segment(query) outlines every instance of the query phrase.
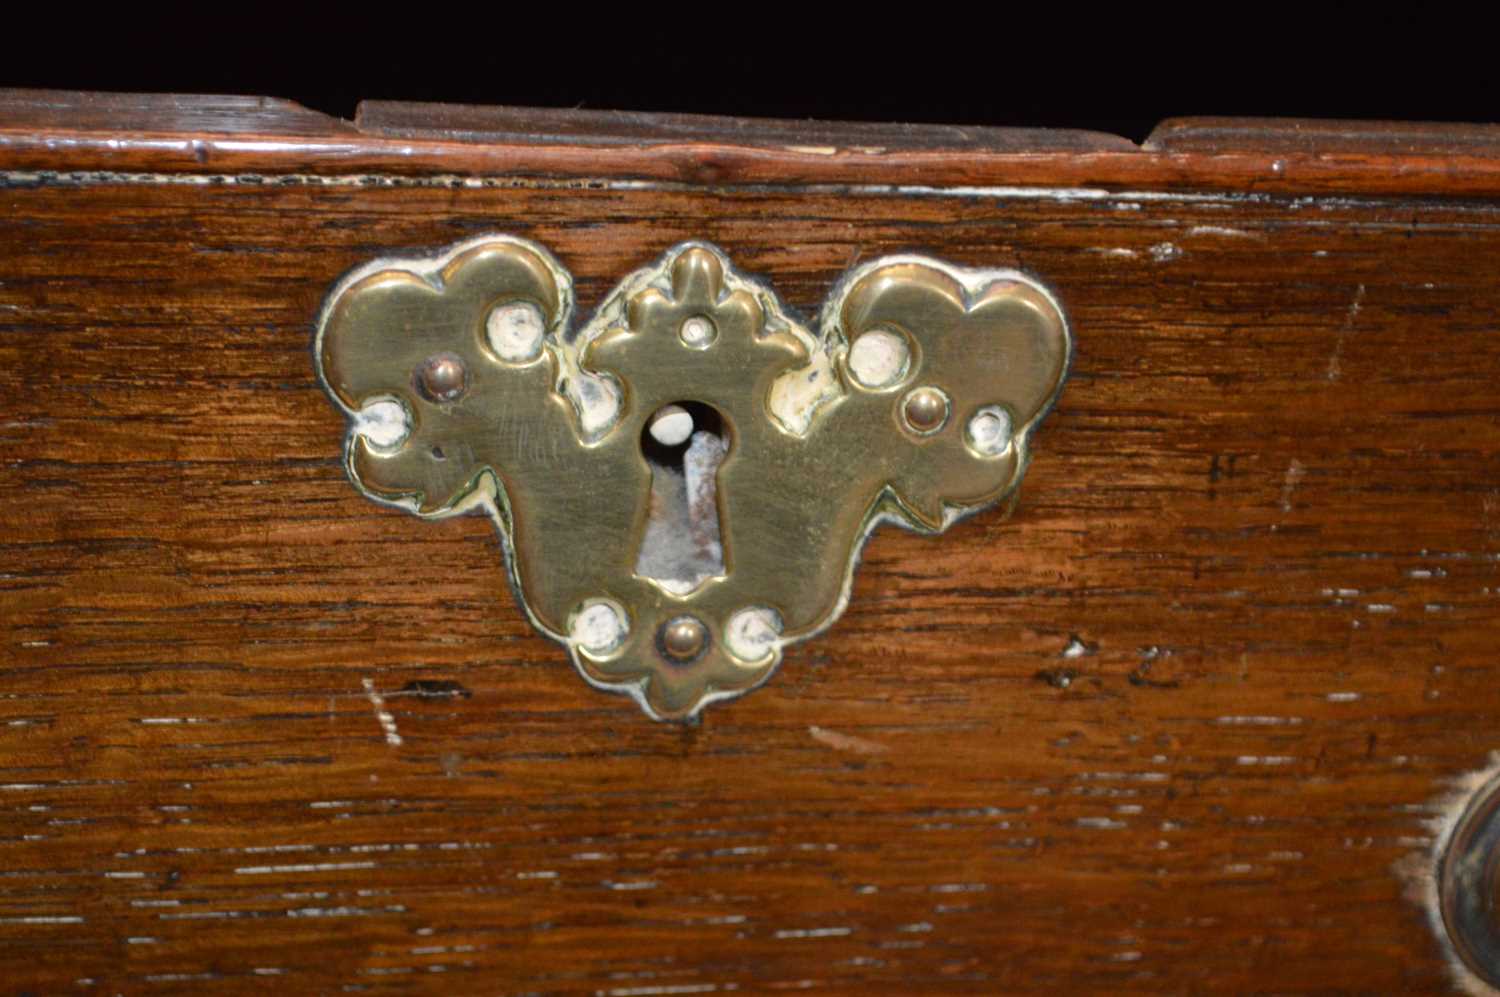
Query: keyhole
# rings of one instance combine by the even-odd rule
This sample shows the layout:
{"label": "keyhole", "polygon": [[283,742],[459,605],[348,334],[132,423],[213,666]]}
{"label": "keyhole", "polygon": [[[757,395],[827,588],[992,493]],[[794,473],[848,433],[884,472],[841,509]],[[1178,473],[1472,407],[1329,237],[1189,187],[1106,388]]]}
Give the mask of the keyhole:
{"label": "keyhole", "polygon": [[695,401],[682,401],[661,407],[647,419],[641,435],[641,449],[652,471],[647,520],[635,568],[636,574],[652,580],[672,594],[687,595],[708,579],[724,575],[724,554],[719,522],[717,496],[717,471],[731,444],[726,421],[714,407]]}

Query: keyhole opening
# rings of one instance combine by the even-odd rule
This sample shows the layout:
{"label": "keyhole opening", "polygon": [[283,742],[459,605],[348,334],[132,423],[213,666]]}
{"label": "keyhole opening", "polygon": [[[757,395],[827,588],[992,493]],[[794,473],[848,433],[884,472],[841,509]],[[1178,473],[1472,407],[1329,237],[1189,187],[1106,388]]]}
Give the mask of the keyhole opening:
{"label": "keyhole opening", "polygon": [[646,525],[634,571],[676,595],[688,595],[708,579],[724,575],[725,562],[717,498],[717,472],[732,443],[727,422],[717,410],[706,403],[684,400],[660,407],[648,417],[641,433],[641,450],[652,472]]}

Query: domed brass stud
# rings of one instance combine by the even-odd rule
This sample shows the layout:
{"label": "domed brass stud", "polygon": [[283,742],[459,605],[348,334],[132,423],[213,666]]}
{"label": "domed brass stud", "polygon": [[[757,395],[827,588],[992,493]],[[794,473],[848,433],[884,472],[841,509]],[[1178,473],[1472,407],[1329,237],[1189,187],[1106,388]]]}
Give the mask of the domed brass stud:
{"label": "domed brass stud", "polygon": [[939,389],[932,387],[919,387],[908,393],[902,404],[902,416],[909,429],[917,433],[924,435],[936,432],[946,423],[949,413],[949,402],[947,396]]}
{"label": "domed brass stud", "polygon": [[706,349],[711,346],[717,337],[718,331],[711,319],[705,316],[694,316],[685,320],[680,327],[679,336],[682,342],[689,347],[695,349]]}
{"label": "domed brass stud", "polygon": [[698,656],[705,647],[707,640],[707,630],[700,621],[690,616],[685,616],[669,621],[663,625],[659,635],[659,642],[661,649],[666,656],[680,662],[688,661]]}
{"label": "domed brass stud", "polygon": [[467,371],[462,358],[450,353],[440,353],[430,357],[419,366],[416,373],[417,384],[422,393],[432,401],[451,402],[462,396],[467,389]]}

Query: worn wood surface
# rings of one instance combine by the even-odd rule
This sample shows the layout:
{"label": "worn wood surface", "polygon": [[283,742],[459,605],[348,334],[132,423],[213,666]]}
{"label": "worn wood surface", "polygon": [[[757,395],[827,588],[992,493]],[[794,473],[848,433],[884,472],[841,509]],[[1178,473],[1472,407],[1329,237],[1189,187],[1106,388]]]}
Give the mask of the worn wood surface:
{"label": "worn wood surface", "polygon": [[[545,175],[568,147],[472,144],[448,169],[369,180],[387,139],[306,176],[303,151],[262,152],[255,176],[178,163],[176,149],[119,144],[141,176],[83,175],[105,139],[69,145],[57,119],[17,118],[0,129],[0,587],[0,990],[37,993],[440,992],[529,994],[1186,992],[1291,993],[1442,991],[1451,985],[1441,948],[1397,868],[1429,852],[1436,799],[1500,745],[1496,607],[1500,600],[1499,203],[1500,162],[1478,153],[1462,197],[1385,191],[1407,156],[1365,144],[1362,180],[1240,191],[1211,161],[1144,153],[1107,192],[990,168],[985,190],[914,176],[915,192],[864,182],[860,166],[812,184],[641,178],[629,153],[593,152],[586,178]],[[982,514],[934,540],[882,529],[868,546],[848,612],[828,634],[794,648],[770,685],[687,728],[648,722],[631,702],[590,690],[515,608],[491,527],[478,517],[429,524],[361,499],[340,471],[341,419],[314,383],[309,339],[322,294],[344,271],[379,254],[444,246],[489,231],[541,241],[573,272],[585,312],[622,276],[684,238],[710,239],[809,315],[846,267],[883,252],[923,251],[963,264],[1023,267],[1057,291],[1078,337],[1074,376],[1042,430],[1015,515]]]}
{"label": "worn wood surface", "polygon": [[1132,189],[1332,196],[1358,194],[1492,199],[1500,196],[1500,125],[1232,123],[1220,118],[1170,120],[1140,148],[1121,138],[1092,132],[805,122],[800,135],[789,121],[718,122],[701,116],[638,114],[618,118],[585,111],[550,111],[551,131],[534,112],[511,108],[407,109],[381,101],[365,102],[354,124],[329,120],[285,101],[158,95],[106,95],[0,90],[0,155],[9,170],[86,174],[257,175],[261,174],[395,186],[420,178],[594,179],[599,177],[696,186],[792,186],[859,183],[924,191],[933,187],[1053,187],[1102,191]]}

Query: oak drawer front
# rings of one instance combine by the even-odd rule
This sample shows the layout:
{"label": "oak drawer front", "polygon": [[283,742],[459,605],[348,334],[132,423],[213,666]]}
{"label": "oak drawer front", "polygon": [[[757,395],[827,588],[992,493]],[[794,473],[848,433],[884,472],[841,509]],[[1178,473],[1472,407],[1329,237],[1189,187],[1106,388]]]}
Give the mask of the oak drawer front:
{"label": "oak drawer front", "polygon": [[[295,139],[228,130],[179,146],[143,132],[48,146],[51,132],[109,136],[20,117],[0,145],[0,808],[0,968],[45,993],[88,984],[136,993],[318,990],[675,993],[796,988],[830,992],[1445,991],[1452,957],[1429,919],[1436,825],[1500,743],[1495,628],[1500,552],[1500,338],[1500,164],[1482,143],[1440,155],[1277,150],[1277,131],[1203,151],[1179,128],[1177,150],[1084,148],[819,153],[725,141],[620,147],[341,131]],[[316,381],[310,343],[324,295],[348,270],[390,252],[428,252],[494,232],[541,243],[571,272],[583,314],[619,280],[684,240],[711,241],[810,319],[846,269],[884,254],[929,253],[966,267],[1012,267],[1045,283],[1066,311],[1076,340],[1070,380],[1044,426],[1014,510],[981,512],[934,539],[881,528],[866,547],[847,611],[827,633],[791,648],[771,683],[689,726],[660,724],[584,685],[514,603],[491,525],[476,516],[425,524],[361,499],[342,470],[343,422]]]}

